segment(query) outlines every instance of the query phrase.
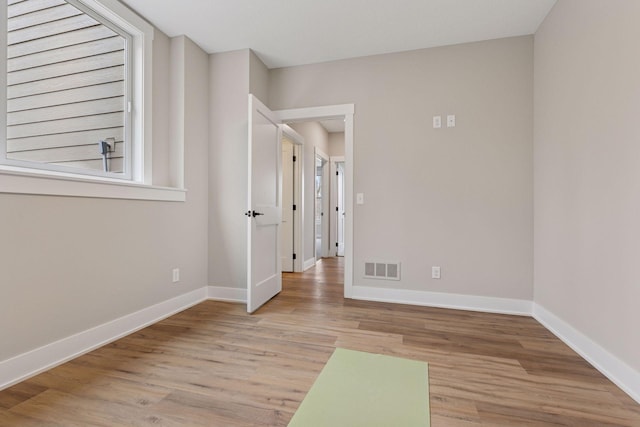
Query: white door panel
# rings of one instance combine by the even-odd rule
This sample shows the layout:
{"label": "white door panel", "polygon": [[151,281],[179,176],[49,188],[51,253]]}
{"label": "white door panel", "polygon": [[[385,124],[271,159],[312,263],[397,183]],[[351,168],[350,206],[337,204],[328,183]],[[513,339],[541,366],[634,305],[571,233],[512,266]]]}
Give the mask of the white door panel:
{"label": "white door panel", "polygon": [[275,225],[281,223],[281,206],[273,205],[256,205],[256,215],[255,219],[258,226],[262,226]]}
{"label": "white door panel", "polygon": [[269,109],[252,95],[249,96],[248,179],[248,209],[246,213],[248,220],[247,307],[247,312],[253,312],[282,290],[281,274],[280,246],[281,196],[281,130],[277,120]]}

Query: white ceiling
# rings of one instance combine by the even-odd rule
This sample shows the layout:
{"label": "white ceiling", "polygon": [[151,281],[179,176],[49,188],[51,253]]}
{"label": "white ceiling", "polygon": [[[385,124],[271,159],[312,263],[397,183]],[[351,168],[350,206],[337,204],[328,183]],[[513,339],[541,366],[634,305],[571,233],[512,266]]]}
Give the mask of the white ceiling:
{"label": "white ceiling", "polygon": [[269,68],[274,68],[401,51],[530,34],[534,33],[557,0],[123,0],[127,4],[169,36],[186,35],[209,53],[229,51],[248,48],[252,48]]}

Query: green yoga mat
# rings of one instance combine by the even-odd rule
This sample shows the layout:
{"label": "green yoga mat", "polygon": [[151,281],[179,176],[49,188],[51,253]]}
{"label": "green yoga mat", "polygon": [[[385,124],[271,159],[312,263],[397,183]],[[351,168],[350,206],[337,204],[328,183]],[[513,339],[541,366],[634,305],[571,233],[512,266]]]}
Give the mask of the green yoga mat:
{"label": "green yoga mat", "polygon": [[392,426],[413,427],[426,427],[430,426],[428,383],[428,367],[426,363],[394,357],[337,348],[325,366],[290,422],[288,427],[388,427]]}

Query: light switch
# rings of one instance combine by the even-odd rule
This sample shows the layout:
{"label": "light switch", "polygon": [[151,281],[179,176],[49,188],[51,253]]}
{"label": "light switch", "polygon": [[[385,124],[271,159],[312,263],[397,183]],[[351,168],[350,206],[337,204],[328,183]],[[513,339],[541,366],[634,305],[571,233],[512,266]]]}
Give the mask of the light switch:
{"label": "light switch", "polygon": [[357,193],[356,198],[356,203],[359,205],[363,205],[364,203],[364,194],[362,193]]}
{"label": "light switch", "polygon": [[441,128],[441,116],[433,116],[433,128]]}
{"label": "light switch", "polygon": [[447,118],[447,127],[450,128],[455,127],[456,125],[456,116],[454,115],[448,115]]}

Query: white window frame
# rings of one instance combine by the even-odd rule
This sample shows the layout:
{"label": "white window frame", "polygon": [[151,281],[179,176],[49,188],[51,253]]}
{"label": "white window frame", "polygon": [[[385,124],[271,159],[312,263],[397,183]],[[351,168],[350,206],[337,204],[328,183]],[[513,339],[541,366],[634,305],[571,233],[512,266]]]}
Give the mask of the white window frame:
{"label": "white window frame", "polygon": [[[154,29],[151,25],[117,0],[66,0],[71,4],[79,6],[84,10],[89,9],[115,25],[131,36],[129,51],[134,61],[129,61],[131,68],[129,85],[127,92],[130,96],[131,110],[129,127],[131,132],[129,141],[131,165],[131,176],[126,179],[113,178],[112,176],[94,176],[86,174],[83,169],[73,173],[50,170],[39,164],[37,169],[5,164],[0,164],[0,193],[33,194],[155,200],[185,201],[185,190],[152,186],[152,57]],[[0,53],[4,59],[5,66],[0,75],[0,124],[3,134],[0,138],[6,139],[6,99],[7,95],[6,46],[5,42]],[[0,7],[0,31],[6,32],[7,8],[6,4]]]}

